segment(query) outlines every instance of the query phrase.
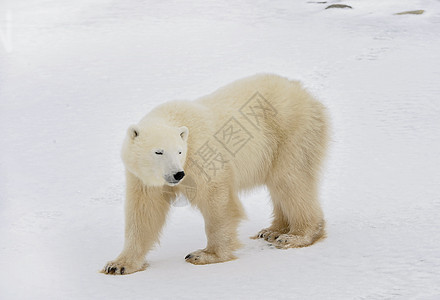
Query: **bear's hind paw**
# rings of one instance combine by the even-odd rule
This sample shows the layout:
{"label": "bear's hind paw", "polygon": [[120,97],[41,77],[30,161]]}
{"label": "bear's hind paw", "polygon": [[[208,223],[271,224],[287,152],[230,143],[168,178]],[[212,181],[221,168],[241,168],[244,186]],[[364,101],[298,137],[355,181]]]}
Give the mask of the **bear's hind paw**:
{"label": "bear's hind paw", "polygon": [[282,249],[295,248],[306,247],[311,245],[315,242],[321,238],[309,235],[305,235],[285,234],[281,234],[273,243],[273,245],[277,248]]}
{"label": "bear's hind paw", "polygon": [[279,236],[288,231],[287,229],[285,230],[276,230],[269,228],[265,228],[267,229],[262,229],[256,236],[250,237],[253,239],[257,239],[261,238],[269,242],[274,242]]}
{"label": "bear's hind paw", "polygon": [[199,250],[189,254],[185,257],[185,261],[196,265],[201,265],[205,264],[218,263],[224,262],[232,260],[237,258],[231,253],[225,253],[221,255],[214,253],[209,252],[205,250]]}

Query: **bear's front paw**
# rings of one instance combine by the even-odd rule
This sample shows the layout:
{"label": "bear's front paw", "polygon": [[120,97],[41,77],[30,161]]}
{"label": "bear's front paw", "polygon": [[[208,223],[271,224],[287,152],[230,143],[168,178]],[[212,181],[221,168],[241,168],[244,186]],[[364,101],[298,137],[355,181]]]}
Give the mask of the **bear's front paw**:
{"label": "bear's front paw", "polygon": [[187,255],[185,258],[186,261],[193,264],[198,265],[199,265],[224,262],[232,260],[236,258],[233,254],[229,252],[227,253],[217,253],[209,252],[205,250],[198,250]]}
{"label": "bear's front paw", "polygon": [[128,260],[122,259],[117,259],[119,260],[112,261],[107,263],[103,270],[101,270],[101,273],[115,275],[124,275],[133,273],[138,271],[142,271],[145,270],[148,265],[146,262],[142,262],[136,263],[126,261]]}

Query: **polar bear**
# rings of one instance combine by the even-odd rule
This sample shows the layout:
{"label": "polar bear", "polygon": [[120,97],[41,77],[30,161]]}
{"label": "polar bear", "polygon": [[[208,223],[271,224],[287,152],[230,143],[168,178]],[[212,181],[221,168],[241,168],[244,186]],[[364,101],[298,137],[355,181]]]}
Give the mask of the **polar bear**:
{"label": "polar bear", "polygon": [[297,82],[273,74],[260,74],[236,81],[208,95],[193,101],[172,101],[156,107],[137,124],[130,127],[122,147],[122,158],[126,171],[125,243],[122,253],[113,261],[107,263],[102,272],[108,274],[127,274],[146,269],[145,256],[158,240],[172,201],[178,195],[184,195],[192,205],[198,208],[204,217],[207,240],[207,247],[188,254],[184,260],[196,265],[224,262],[235,259],[234,252],[241,245],[237,238],[237,227],[245,215],[237,193],[262,185],[267,185],[273,204],[273,220],[271,226],[260,231],[254,238],[263,238],[278,248],[305,247],[325,237],[323,213],[318,200],[318,177],[328,141],[328,123],[324,106],[316,100]]}

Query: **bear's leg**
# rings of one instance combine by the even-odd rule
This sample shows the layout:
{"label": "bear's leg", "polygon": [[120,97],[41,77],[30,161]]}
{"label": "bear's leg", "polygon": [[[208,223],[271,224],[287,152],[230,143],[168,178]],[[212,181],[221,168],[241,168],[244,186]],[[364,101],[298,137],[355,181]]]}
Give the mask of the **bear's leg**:
{"label": "bear's leg", "polygon": [[274,245],[279,248],[302,247],[310,245],[325,236],[325,224],[320,204],[318,200],[318,180],[320,168],[325,153],[327,141],[327,130],[325,118],[318,109],[312,124],[304,124],[306,129],[290,137],[279,149],[278,154],[266,182],[270,192],[274,207],[279,208],[288,224],[288,232],[281,233],[273,242]]}
{"label": "bear's leg", "polygon": [[253,239],[262,238],[269,242],[273,242],[275,240],[281,235],[289,232],[289,223],[285,218],[283,214],[282,209],[279,204],[274,202],[273,205],[274,206],[273,211],[273,220],[271,226],[267,228],[263,229],[255,236],[251,237]]}
{"label": "bear's leg", "polygon": [[107,274],[121,275],[128,274],[143,270],[147,267],[145,256],[159,238],[160,232],[165,222],[166,216],[170,206],[170,202],[166,200],[160,188],[147,188],[136,178],[131,173],[127,172],[127,185],[125,215],[125,239],[124,248],[121,254],[113,261],[108,262],[101,272]]}
{"label": "bear's leg", "polygon": [[198,205],[204,217],[205,223],[205,230],[207,237],[207,247],[189,254],[185,258],[186,261],[197,265],[224,262],[237,258],[232,254],[234,250],[238,249],[241,245],[237,237],[237,228],[239,223],[244,216],[243,208],[236,194],[227,188],[217,187],[213,193],[207,197],[205,202]]}
{"label": "bear's leg", "polygon": [[[267,183],[274,205],[280,206],[283,214],[289,225],[288,231],[282,233],[271,240],[276,247],[281,248],[304,247],[312,244],[325,236],[323,214],[317,198],[316,182],[305,174],[293,177],[286,174],[276,182]],[[303,175],[303,180],[299,179]],[[296,180],[291,179],[296,178]]]}

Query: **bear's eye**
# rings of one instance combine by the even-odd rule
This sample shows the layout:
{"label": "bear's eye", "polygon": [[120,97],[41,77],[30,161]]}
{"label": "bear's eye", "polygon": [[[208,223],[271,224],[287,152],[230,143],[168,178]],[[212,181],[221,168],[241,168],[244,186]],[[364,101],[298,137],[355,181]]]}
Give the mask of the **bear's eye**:
{"label": "bear's eye", "polygon": [[180,152],[179,150],[179,154],[182,154],[181,150]]}
{"label": "bear's eye", "polygon": [[158,155],[163,155],[163,151],[156,151],[155,154]]}

